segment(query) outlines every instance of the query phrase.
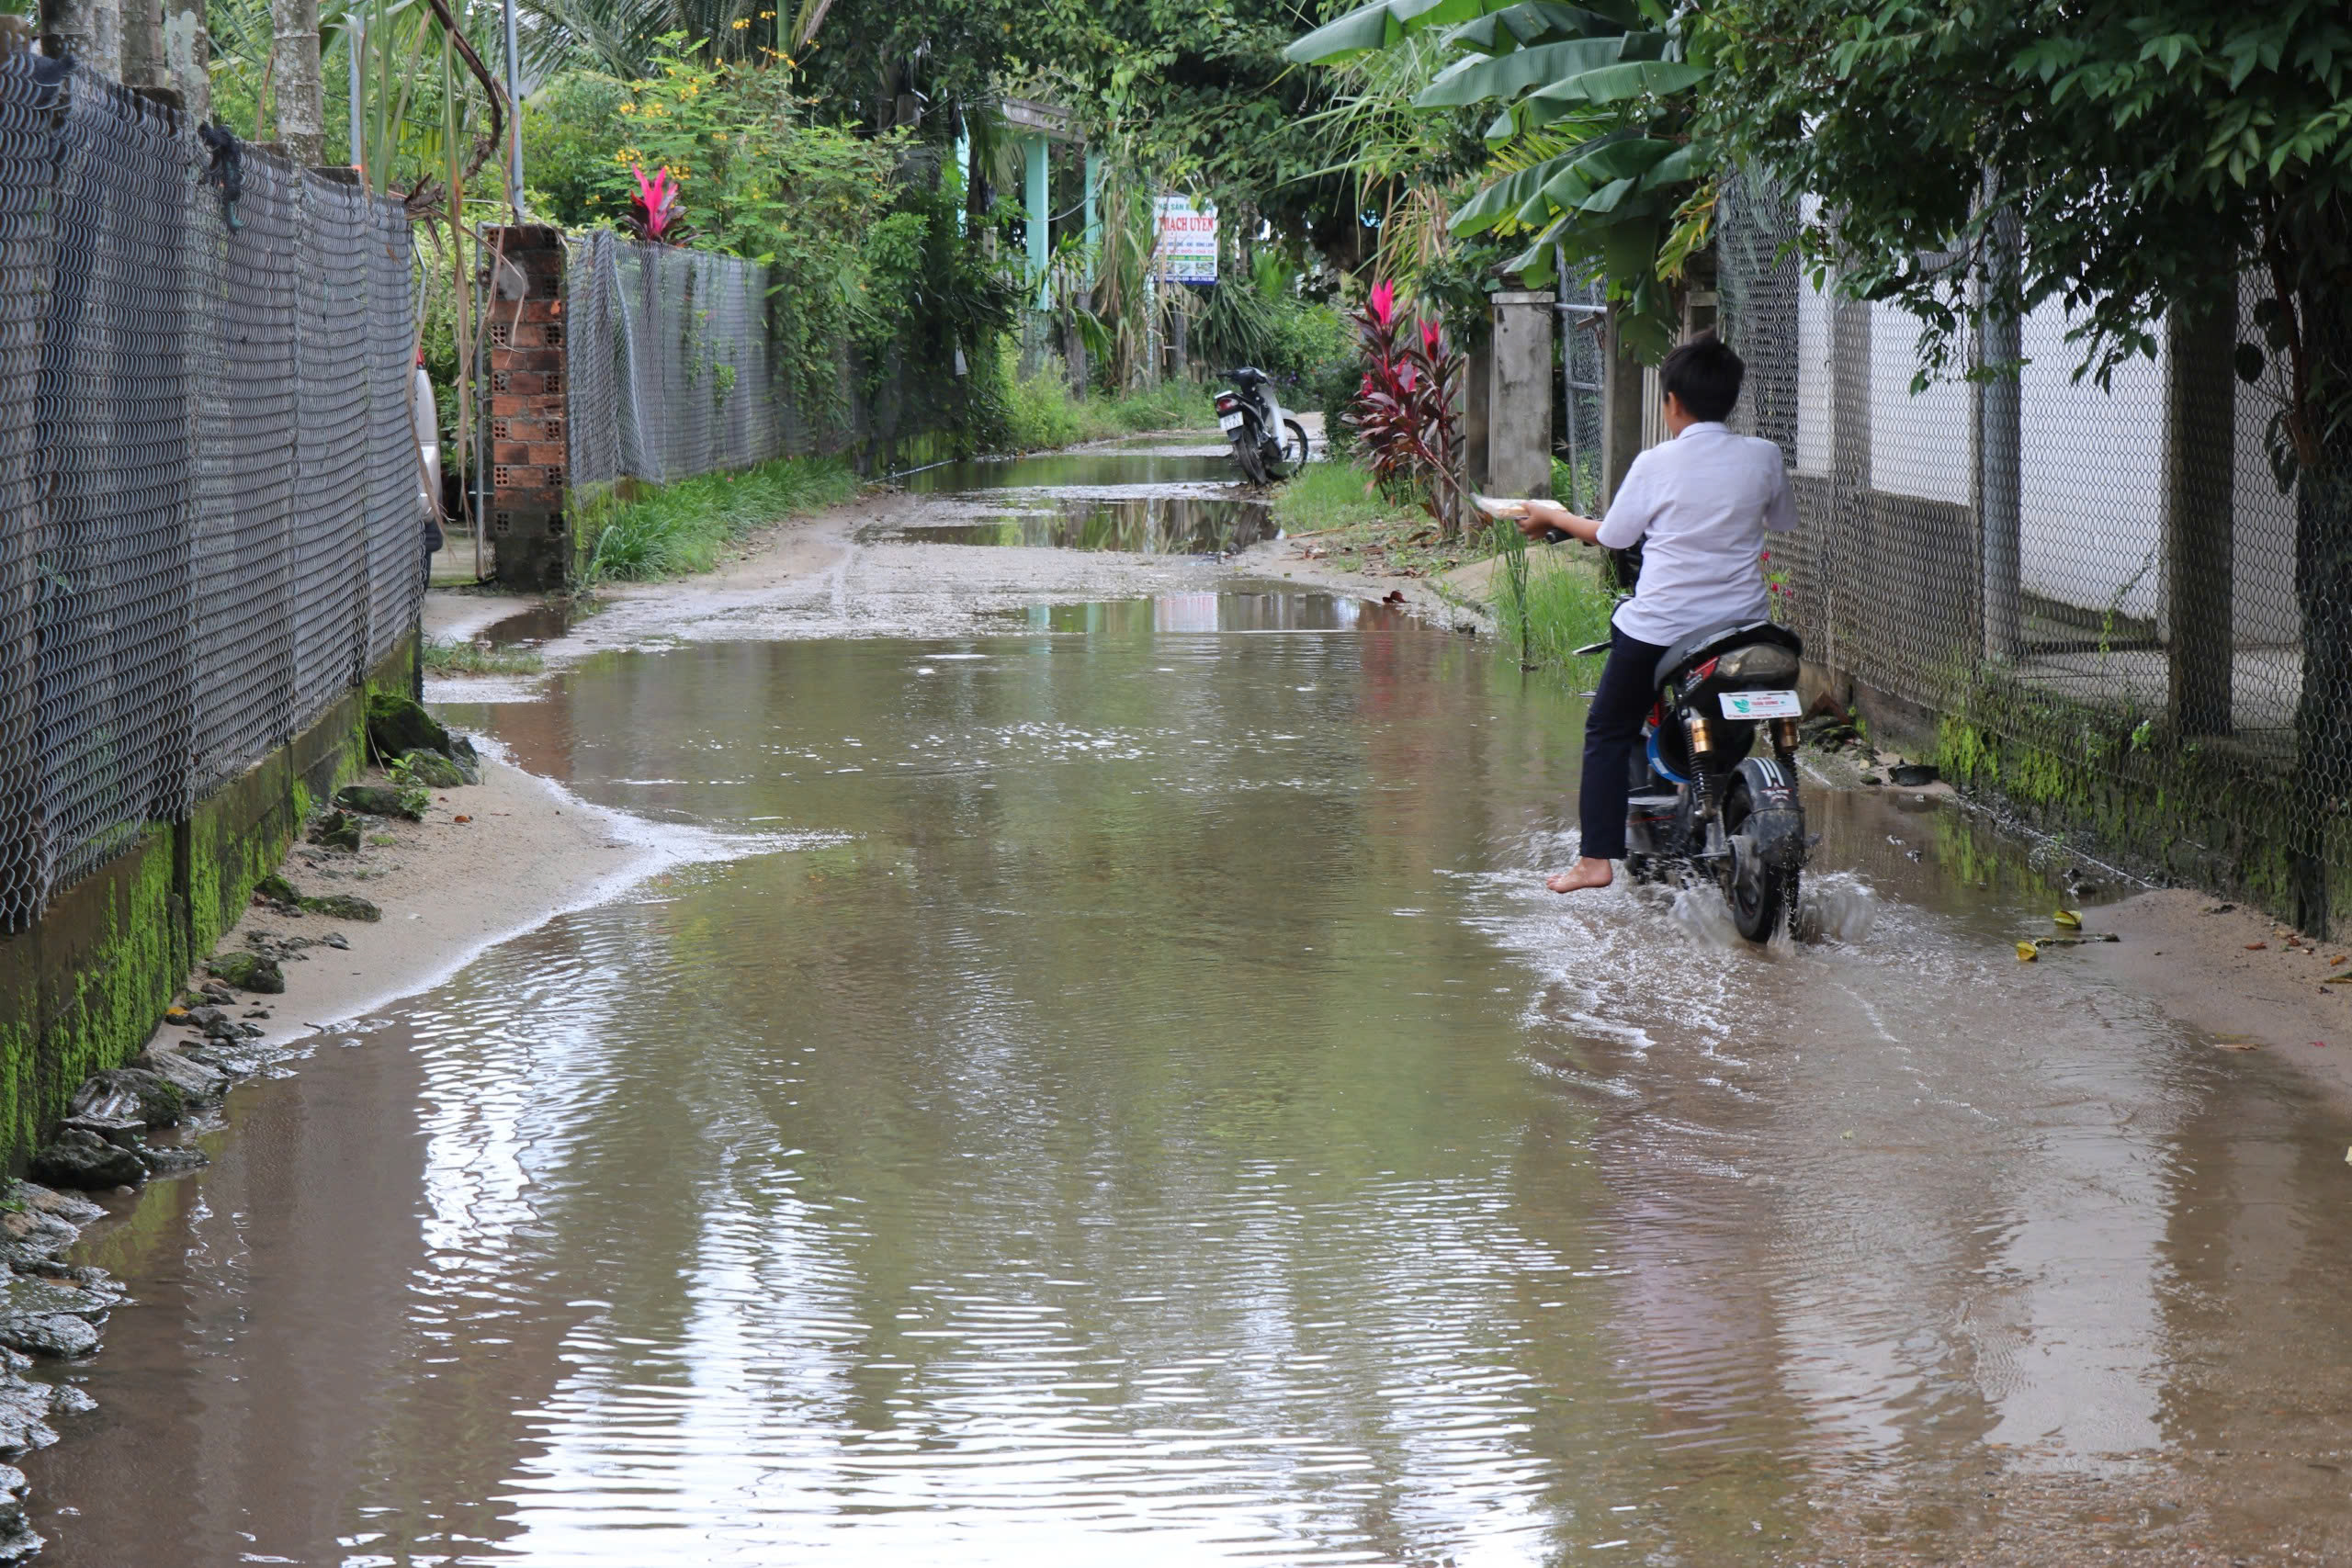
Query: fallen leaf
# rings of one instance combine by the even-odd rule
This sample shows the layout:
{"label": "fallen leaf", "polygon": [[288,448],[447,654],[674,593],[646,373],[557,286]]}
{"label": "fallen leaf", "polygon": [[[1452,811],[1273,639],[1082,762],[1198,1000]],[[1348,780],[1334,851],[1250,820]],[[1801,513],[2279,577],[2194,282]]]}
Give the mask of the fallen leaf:
{"label": "fallen leaf", "polygon": [[2268,944],[2265,942],[2256,942],[2245,944],[2245,951],[2262,951],[2267,950]]}
{"label": "fallen leaf", "polygon": [[2323,985],[2336,985],[2352,984],[2352,971],[2330,976],[2323,981]]}
{"label": "fallen leaf", "polygon": [[2221,1049],[2235,1052],[2251,1052],[2261,1048],[2259,1043],[2246,1040],[2222,1039],[2215,1042],[2216,1046]]}
{"label": "fallen leaf", "polygon": [[2346,961],[2346,955],[2340,954],[2331,957],[2329,961],[2331,967],[2343,965]]}
{"label": "fallen leaf", "polygon": [[2323,1041],[2312,1041],[2308,1043],[2313,1048],[2326,1048],[2326,1043]]}
{"label": "fallen leaf", "polygon": [[2082,924],[2081,917],[2078,912],[2065,909],[2060,909],[2053,912],[2052,919],[2055,924],[2063,928],[2079,930]]}
{"label": "fallen leaf", "polygon": [[469,815],[458,814],[454,817],[453,820],[458,823],[464,824],[470,823],[472,818]]}
{"label": "fallen leaf", "polygon": [[2018,941],[2016,944],[2017,958],[2024,962],[2032,962],[2038,960],[2039,951],[2037,943],[2031,941]]}

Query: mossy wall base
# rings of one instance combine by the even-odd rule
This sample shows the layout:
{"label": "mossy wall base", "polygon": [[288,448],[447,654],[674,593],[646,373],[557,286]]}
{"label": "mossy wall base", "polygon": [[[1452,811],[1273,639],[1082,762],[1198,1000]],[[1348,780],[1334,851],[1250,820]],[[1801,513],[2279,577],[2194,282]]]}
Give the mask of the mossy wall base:
{"label": "mossy wall base", "polygon": [[[1934,760],[1947,783],[1993,801],[2028,824],[2154,880],[2201,888],[2254,905],[2282,919],[2293,919],[2296,835],[2288,784],[2276,764],[2227,739],[2181,740],[2122,716],[2039,691],[1988,682],[1942,711],[1900,699],[1830,672],[1808,670],[1808,687],[1847,694],[1874,739]],[[2326,849],[2332,909],[2352,909],[2352,824],[2333,829]]]}
{"label": "mossy wall base", "polygon": [[41,918],[26,931],[0,940],[0,1156],[19,1167],[43,1130],[62,1113],[74,1088],[92,1072],[126,1062],[142,1047],[193,964],[209,953],[247,906],[256,881],[277,866],[313,803],[364,768],[366,695],[370,688],[411,692],[418,677],[418,638],[413,634],[356,686],[283,747],[196,805],[186,822],[152,824],[132,847],[51,898]]}

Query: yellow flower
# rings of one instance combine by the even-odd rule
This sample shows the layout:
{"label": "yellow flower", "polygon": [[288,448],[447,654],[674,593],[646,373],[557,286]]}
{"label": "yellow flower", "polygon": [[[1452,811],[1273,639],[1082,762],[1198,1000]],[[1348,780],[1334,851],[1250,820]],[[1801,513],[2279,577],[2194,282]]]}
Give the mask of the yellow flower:
{"label": "yellow flower", "polygon": [[731,26],[736,30],[741,30],[748,29],[751,25],[751,19],[746,17],[739,17],[732,22]]}
{"label": "yellow flower", "polygon": [[627,115],[636,113],[636,106],[632,104],[623,104],[618,106],[618,112]]}

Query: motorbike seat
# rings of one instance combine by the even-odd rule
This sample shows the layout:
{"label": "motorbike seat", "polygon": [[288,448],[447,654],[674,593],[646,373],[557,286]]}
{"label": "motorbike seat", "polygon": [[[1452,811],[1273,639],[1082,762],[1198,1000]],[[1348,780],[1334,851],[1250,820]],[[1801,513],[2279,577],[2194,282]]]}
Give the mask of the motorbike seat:
{"label": "motorbike seat", "polygon": [[1663,691],[1685,666],[1737,646],[1759,643],[1776,644],[1802,655],[1803,641],[1794,631],[1766,619],[1751,619],[1719,625],[1690,634],[1671,644],[1658,660],[1654,672],[1653,690]]}
{"label": "motorbike seat", "polygon": [[1227,378],[1245,390],[1250,390],[1271,379],[1267,373],[1253,367],[1244,367],[1233,369]]}

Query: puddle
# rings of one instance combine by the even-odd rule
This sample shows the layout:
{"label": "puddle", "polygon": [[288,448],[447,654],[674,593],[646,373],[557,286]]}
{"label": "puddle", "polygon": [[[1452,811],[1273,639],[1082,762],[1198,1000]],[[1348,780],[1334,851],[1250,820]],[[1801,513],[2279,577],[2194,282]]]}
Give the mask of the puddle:
{"label": "puddle", "polygon": [[1268,504],[1261,500],[1157,495],[1063,499],[1049,509],[1009,510],[977,521],[936,524],[874,531],[868,537],[965,545],[1066,548],[1150,554],[1206,554],[1236,552],[1274,535]]}
{"label": "puddle", "polygon": [[498,650],[535,648],[562,637],[589,612],[582,608],[580,601],[555,601],[551,600],[496,621],[478,633],[473,640]]}
{"label": "puddle", "polygon": [[1237,483],[1238,475],[1228,455],[1170,455],[1156,448],[1143,451],[1095,449],[944,464],[907,475],[903,486],[914,493],[964,493],[1007,490],[1048,491],[1070,487]]}
{"label": "puddle", "polygon": [[1391,631],[1417,625],[1402,607],[1358,599],[1241,584],[1218,591],[1158,595],[1148,599],[1080,604],[1035,604],[987,616],[990,624],[1004,628],[1058,634],[1315,632]]}
{"label": "puddle", "polygon": [[1244,490],[1222,448],[1170,446],[1162,436],[1139,448],[1100,447],[1043,456],[948,464],[906,476],[909,491],[969,502],[950,518],[928,508],[932,520],[867,531],[865,539],[1155,554],[1235,553],[1275,534],[1265,497]]}

